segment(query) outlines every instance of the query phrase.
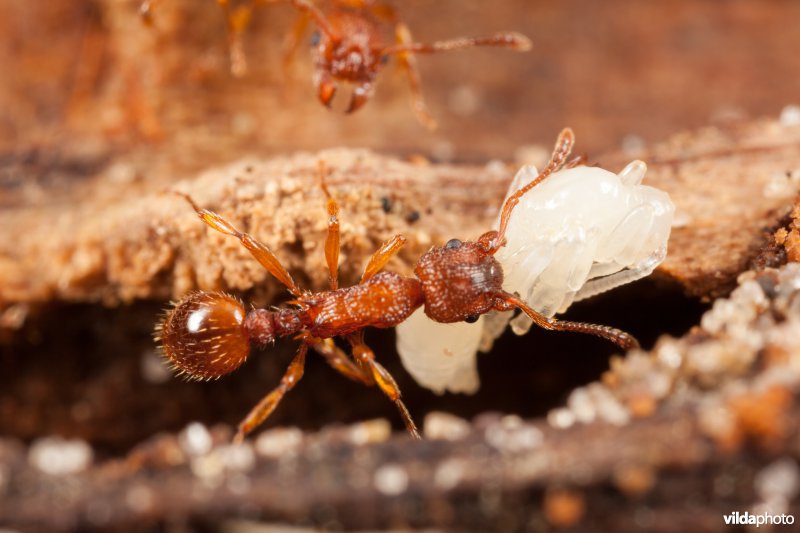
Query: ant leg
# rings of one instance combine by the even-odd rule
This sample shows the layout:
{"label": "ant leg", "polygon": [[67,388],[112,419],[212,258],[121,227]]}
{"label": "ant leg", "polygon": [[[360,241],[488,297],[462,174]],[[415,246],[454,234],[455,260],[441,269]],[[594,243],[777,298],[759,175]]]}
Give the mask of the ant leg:
{"label": "ant leg", "polygon": [[[411,93],[412,107],[418,121],[431,130],[435,130],[438,126],[436,121],[429,112],[425,103],[421,88],[421,82],[416,60],[412,53],[406,52],[398,52],[398,59],[401,67],[407,76]],[[395,26],[395,38],[399,46],[409,46],[413,44],[411,34],[409,29],[405,24],[397,22]]]}
{"label": "ant leg", "polygon": [[340,224],[338,218],[338,204],[329,191],[326,184],[325,179],[326,170],[324,162],[320,160],[318,164],[318,168],[320,183],[321,187],[327,198],[327,211],[329,216],[328,227],[324,250],[329,273],[329,281],[331,290],[336,290],[338,287],[338,263],[340,248]]}
{"label": "ant leg", "polygon": [[305,358],[308,346],[303,342],[288,368],[281,380],[280,384],[267,395],[253,408],[239,425],[233,442],[238,445],[243,441],[244,437],[260,424],[272,413],[286,393],[293,388],[302,377],[304,372]]}
{"label": "ant leg", "polygon": [[248,249],[254,258],[279,281],[284,284],[293,295],[300,296],[301,291],[285,268],[274,254],[267,246],[246,233],[241,232],[230,223],[216,213],[199,207],[188,194],[177,191],[172,191],[187,200],[204,223],[221,233],[238,238],[243,246]]}
{"label": "ant leg", "polygon": [[243,77],[247,72],[247,60],[243,49],[242,36],[252,17],[252,13],[255,0],[251,0],[244,4],[231,9],[230,0],[216,0],[225,17],[230,65],[230,72],[236,77]]}
{"label": "ant leg", "polygon": [[479,242],[484,245],[489,255],[496,253],[505,243],[504,236],[513,210],[519,202],[522,196],[553,173],[561,169],[565,164],[574,144],[574,132],[569,128],[564,128],[559,135],[549,162],[537,177],[511,195],[504,203],[501,213],[498,232],[491,231],[486,233],[479,238]]}
{"label": "ant leg", "polygon": [[374,380],[388,398],[394,402],[398,409],[408,432],[414,439],[421,439],[421,436],[408,410],[401,399],[401,393],[395,380],[387,370],[375,360],[374,352],[365,344],[361,338],[364,332],[360,334],[352,335],[347,338],[351,342],[353,355],[356,361],[368,368],[370,371]]}
{"label": "ant leg", "polygon": [[311,18],[306,13],[301,12],[293,24],[291,30],[287,35],[283,43],[283,68],[285,72],[289,72],[289,66],[291,61],[298,49],[303,36],[306,32]]}
{"label": "ant leg", "polygon": [[564,321],[546,317],[537,312],[515,296],[505,293],[500,298],[494,309],[500,311],[507,311],[518,308],[528,316],[540,327],[547,330],[570,331],[598,336],[614,343],[625,351],[639,348],[639,343],[633,336],[621,330],[608,326],[578,322]]}
{"label": "ant leg", "polygon": [[399,250],[406,242],[406,238],[402,235],[396,235],[390,240],[382,244],[380,248],[372,255],[366,267],[359,283],[363,283],[367,281],[380,271],[387,263]]}
{"label": "ant leg", "polygon": [[345,352],[335,345],[332,339],[322,339],[308,338],[306,341],[312,348],[324,357],[330,366],[351,380],[356,381],[368,386],[373,386],[375,382],[370,374],[353,362]]}

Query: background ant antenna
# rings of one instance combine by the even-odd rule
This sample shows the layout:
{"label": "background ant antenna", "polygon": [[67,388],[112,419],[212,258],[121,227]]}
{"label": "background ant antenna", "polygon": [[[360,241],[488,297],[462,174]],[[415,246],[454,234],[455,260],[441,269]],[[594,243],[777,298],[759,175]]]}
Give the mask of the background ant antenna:
{"label": "background ant antenna", "polygon": [[308,0],[292,0],[292,3],[296,8],[305,13],[314,20],[320,30],[327,35],[330,39],[335,40],[340,38],[340,36],[333,28],[325,15],[318,7]]}
{"label": "background ant antenna", "polygon": [[433,53],[458,50],[481,46],[494,46],[507,47],[519,51],[529,51],[532,47],[532,43],[529,38],[517,32],[501,32],[490,36],[478,37],[457,38],[428,44],[424,43],[402,43],[384,48],[380,53],[384,56],[405,53]]}

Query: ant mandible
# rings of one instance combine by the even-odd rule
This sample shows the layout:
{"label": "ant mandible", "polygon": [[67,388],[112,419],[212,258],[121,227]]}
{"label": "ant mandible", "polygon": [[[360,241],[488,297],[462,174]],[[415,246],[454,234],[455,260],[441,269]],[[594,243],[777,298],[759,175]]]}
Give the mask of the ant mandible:
{"label": "ant mandible", "polygon": [[[346,112],[351,113],[361,108],[374,93],[377,74],[390,57],[396,56],[408,79],[411,93],[412,107],[418,120],[428,128],[435,129],[437,124],[428,111],[422,95],[420,78],[414,55],[450,51],[482,46],[504,47],[519,51],[528,51],[532,45],[528,38],[516,32],[503,32],[488,36],[456,38],[427,44],[413,41],[408,26],[400,20],[393,6],[379,0],[328,0],[322,9],[310,0],[248,0],[233,8],[230,0],[216,0],[226,16],[231,68],[233,75],[243,75],[247,69],[241,37],[252,16],[252,10],[255,5],[289,1],[301,14],[287,40],[287,58],[296,48],[311,21],[318,27],[311,39],[313,54],[315,88],[319,99],[326,107],[330,107],[339,83],[343,82],[354,86]],[[143,0],[140,11],[144,21],[151,24],[154,5],[158,0]],[[393,42],[387,37],[393,32]]]}
{"label": "ant mandible", "polygon": [[[520,309],[540,327],[551,330],[572,331],[600,336],[627,350],[638,346],[636,339],[629,334],[611,327],[549,318],[538,313],[517,296],[502,290],[503,270],[494,255],[505,243],[505,233],[511,214],[523,195],[551,174],[562,168],[579,164],[579,159],[567,161],[574,142],[573,132],[567,128],[561,132],[549,163],[535,179],[511,195],[503,205],[498,230],[486,232],[475,241],[449,240],[444,246],[432,248],[421,257],[414,270],[415,278],[381,270],[406,241],[400,234],[383,244],[371,257],[358,284],[343,288],[338,287],[339,231],[338,206],[323,182],[329,220],[324,249],[329,274],[330,290],[316,292],[301,290],[271,250],[215,213],[197,206],[190,196],[180,193],[208,226],[226,235],[234,236],[294,297],[287,306],[272,310],[254,309],[247,313],[239,300],[223,293],[197,292],[190,294],[169,311],[157,330],[165,355],[178,371],[196,379],[214,379],[230,373],[241,365],[249,355],[251,342],[264,348],[280,337],[294,336],[302,343],[279,385],[259,402],[239,425],[234,441],[239,442],[272,413],[282,398],[302,377],[307,352],[310,347],[325,357],[331,366],[349,378],[367,385],[377,385],[396,405],[408,431],[414,438],[420,438],[418,430],[401,398],[400,390],[390,373],[375,360],[374,352],[364,343],[364,330],[367,326],[389,328],[401,323],[419,307],[434,321],[445,323],[473,321],[486,312]],[[332,337],[344,337],[351,347],[352,358],[334,344]]]}

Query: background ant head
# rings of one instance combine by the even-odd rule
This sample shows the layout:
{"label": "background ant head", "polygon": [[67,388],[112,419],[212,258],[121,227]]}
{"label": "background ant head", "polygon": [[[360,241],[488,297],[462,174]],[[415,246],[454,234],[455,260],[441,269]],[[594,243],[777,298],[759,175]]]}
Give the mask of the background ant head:
{"label": "background ant head", "polygon": [[337,89],[338,83],[345,82],[353,85],[350,102],[346,112],[351,113],[362,107],[374,92],[374,80],[386,56],[382,54],[383,47],[379,37],[380,33],[376,23],[369,17],[346,10],[341,10],[326,18],[324,25],[320,24],[319,30],[314,32],[311,42],[315,67],[314,80],[319,100],[329,108]]}
{"label": "background ant head", "polygon": [[244,325],[245,319],[245,311],[241,303],[231,296],[220,293],[196,292],[187,296],[168,312],[163,322],[157,329],[157,335],[160,339],[163,352],[175,369],[195,379],[215,379],[231,372],[239,367],[246,359],[250,351],[250,339]]}
{"label": "background ant head", "polygon": [[434,247],[423,255],[417,265],[414,272],[421,282],[425,300],[425,313],[432,319],[438,322],[447,323],[462,321],[472,322],[493,308],[498,294],[502,294],[503,273],[500,263],[478,242],[462,242],[457,239],[451,239],[442,247]]}

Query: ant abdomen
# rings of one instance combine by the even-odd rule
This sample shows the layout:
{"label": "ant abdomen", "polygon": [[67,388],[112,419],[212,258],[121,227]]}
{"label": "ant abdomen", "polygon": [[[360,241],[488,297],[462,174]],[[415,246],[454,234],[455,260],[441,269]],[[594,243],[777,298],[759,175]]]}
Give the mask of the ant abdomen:
{"label": "ant abdomen", "polygon": [[216,379],[235,370],[244,363],[250,351],[250,339],[245,326],[246,313],[242,303],[234,297],[223,293],[196,292],[187,296],[168,312],[160,328],[159,334],[164,354],[178,371],[196,379]]}

